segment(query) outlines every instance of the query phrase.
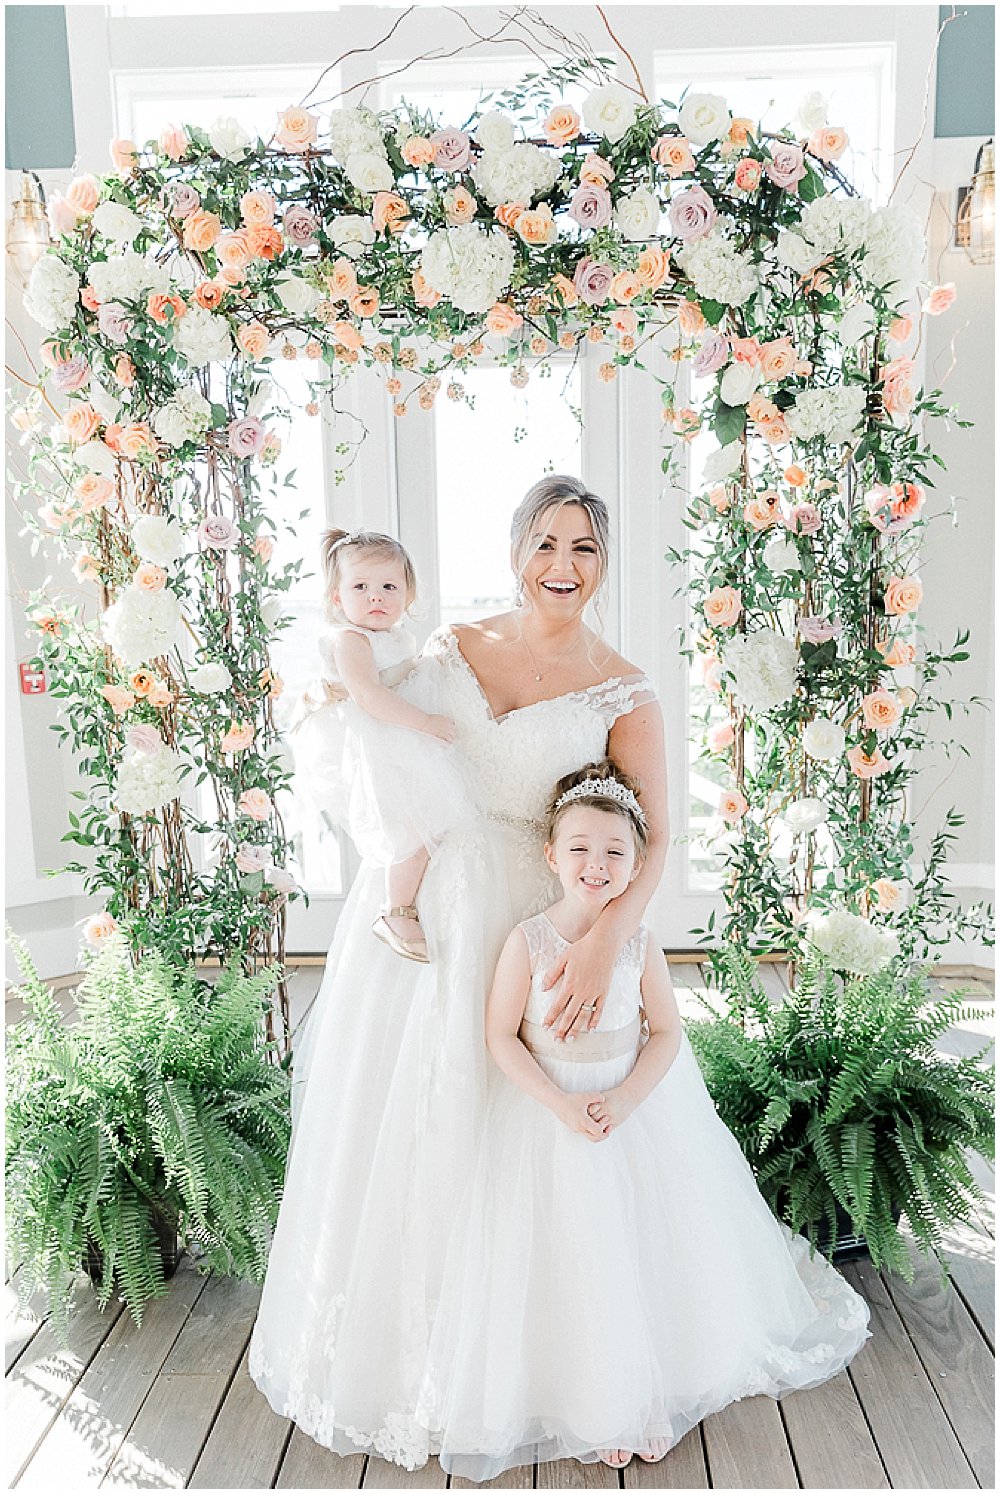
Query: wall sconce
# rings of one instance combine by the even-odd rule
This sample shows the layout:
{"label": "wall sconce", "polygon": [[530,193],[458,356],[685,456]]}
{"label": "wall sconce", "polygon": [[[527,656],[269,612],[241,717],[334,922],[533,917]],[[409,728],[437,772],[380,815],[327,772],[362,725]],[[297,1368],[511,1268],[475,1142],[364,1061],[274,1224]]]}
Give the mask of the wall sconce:
{"label": "wall sconce", "polygon": [[19,196],[14,203],[11,217],[8,221],[6,247],[8,256],[22,284],[26,283],[32,268],[52,242],[44,202],[44,193],[39,178],[32,172],[23,170]]}
{"label": "wall sconce", "polygon": [[959,188],[958,204],[955,220],[954,246],[964,248],[973,264],[993,264],[995,256],[995,215],[994,144],[992,139],[982,145],[977,154],[973,178],[968,187]]}

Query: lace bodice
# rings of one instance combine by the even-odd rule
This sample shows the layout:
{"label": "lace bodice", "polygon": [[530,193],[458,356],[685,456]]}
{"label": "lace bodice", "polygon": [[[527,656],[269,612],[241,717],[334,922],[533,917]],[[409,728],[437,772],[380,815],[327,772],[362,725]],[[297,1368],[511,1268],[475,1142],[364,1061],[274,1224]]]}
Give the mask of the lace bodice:
{"label": "lace bodice", "polygon": [[494,716],[479,681],[458,646],[458,639],[452,629],[441,629],[429,639],[424,653],[439,658],[445,667],[447,683],[445,708],[459,727],[458,743],[472,766],[485,810],[502,823],[532,822],[538,830],[553,788],[560,777],[606,755],[608,732],[617,719],[656,698],[653,686],[644,675],[613,679]]}
{"label": "lace bodice", "polygon": [[401,623],[387,630],[375,630],[349,624],[326,626],[319,637],[318,646],[323,663],[324,677],[333,685],[341,683],[336,663],[334,644],[336,638],[346,632],[356,632],[367,639],[371,647],[376,667],[380,674],[413,659],[416,654],[416,643],[414,637]]}
{"label": "lace bodice", "polygon": [[[627,1026],[638,1014],[641,1004],[640,978],[645,960],[648,934],[645,925],[641,925],[619,954],[597,1030],[614,1030]],[[532,973],[531,986],[524,1015],[528,1022],[542,1023],[553,1001],[554,990],[543,990],[545,974],[565,951],[569,942],[557,931],[545,912],[523,921],[519,926],[527,943]]]}

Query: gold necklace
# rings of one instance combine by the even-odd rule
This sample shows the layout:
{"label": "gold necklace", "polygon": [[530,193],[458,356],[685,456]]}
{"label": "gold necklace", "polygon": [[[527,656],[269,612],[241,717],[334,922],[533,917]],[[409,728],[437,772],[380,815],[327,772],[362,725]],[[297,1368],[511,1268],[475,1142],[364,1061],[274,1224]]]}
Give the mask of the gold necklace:
{"label": "gold necklace", "polygon": [[[543,674],[523,632],[521,628],[520,636],[530,660],[536,682],[542,682]],[[568,648],[546,667],[550,670],[557,668],[579,643],[582,639],[578,635],[572,642]]]}

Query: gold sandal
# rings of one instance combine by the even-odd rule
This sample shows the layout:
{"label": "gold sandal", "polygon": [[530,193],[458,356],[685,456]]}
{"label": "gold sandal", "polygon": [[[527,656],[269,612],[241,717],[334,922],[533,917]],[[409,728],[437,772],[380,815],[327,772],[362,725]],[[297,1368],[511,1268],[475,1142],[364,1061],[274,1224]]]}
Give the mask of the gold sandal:
{"label": "gold sandal", "polygon": [[386,908],[374,922],[371,929],[374,935],[402,957],[422,963],[430,963],[425,940],[408,940],[397,934],[385,920],[389,917],[408,917],[419,923],[419,917],[415,904]]}

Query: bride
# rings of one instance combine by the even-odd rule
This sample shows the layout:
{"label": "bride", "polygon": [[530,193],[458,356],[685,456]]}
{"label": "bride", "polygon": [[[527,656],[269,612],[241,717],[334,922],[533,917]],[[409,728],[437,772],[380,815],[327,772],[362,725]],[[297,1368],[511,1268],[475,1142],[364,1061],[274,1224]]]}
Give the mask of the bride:
{"label": "bride", "polygon": [[637,929],[662,872],[668,833],[662,718],[649,681],[584,625],[584,610],[606,582],[610,525],[605,503],[573,477],[551,476],[532,487],[512,518],[512,562],[518,585],[516,610],[432,636],[418,670],[418,689],[436,688],[475,776],[484,817],[450,838],[434,856],[421,889],[420,909],[433,963],[425,966],[402,960],[370,936],[382,889],[382,869],[363,865],[342,913],[304,1043],[297,1052],[294,1130],[284,1194],[250,1351],[250,1373],[275,1410],[342,1455],[366,1450],[414,1469],[436,1450],[416,1411],[451,1223],[470,1171],[486,1088],[485,999],[500,949],[512,925],[552,903],[555,885],[541,855],[542,815],[553,782],[606,754],[639,782],[652,833],[643,871],[549,972],[556,1035],[597,1025],[618,954]]}

